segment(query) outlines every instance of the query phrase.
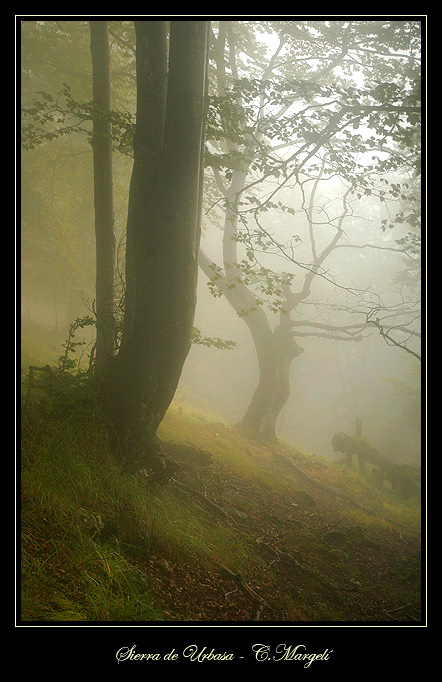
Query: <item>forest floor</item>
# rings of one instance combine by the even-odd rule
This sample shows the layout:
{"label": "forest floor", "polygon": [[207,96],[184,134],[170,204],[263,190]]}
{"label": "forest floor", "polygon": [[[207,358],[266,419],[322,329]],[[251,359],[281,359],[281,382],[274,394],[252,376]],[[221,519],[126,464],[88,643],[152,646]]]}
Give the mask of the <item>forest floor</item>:
{"label": "forest floor", "polygon": [[[254,480],[237,474],[223,461],[198,464],[198,451],[190,447],[172,447],[172,454],[180,465],[173,481],[178,490],[212,517],[214,523],[227,526],[250,546],[255,559],[239,569],[226,566],[214,554],[210,565],[205,561],[182,564],[153,557],[143,564],[150,573],[154,592],[169,616],[187,620],[336,621],[420,620],[420,538],[414,501],[409,506],[411,524],[404,523],[405,509],[388,509],[390,500],[355,471],[349,471],[287,445],[264,446],[246,439],[220,423],[205,426],[203,439],[206,452],[211,452],[210,441],[225,441],[221,449],[229,447],[243,452],[262,471]],[[291,470],[290,459],[307,475],[302,476]],[[179,414],[168,419],[180,423]],[[266,469],[271,480],[266,482]]]}
{"label": "forest floor", "polygon": [[22,582],[21,621],[62,621],[311,622],[419,622],[421,618],[421,564],[420,501],[415,497],[405,500],[386,485],[381,491],[372,484],[371,475],[322,458],[282,442],[267,446],[246,438],[227,424],[214,420],[177,398],[166,416],[159,433],[167,453],[178,465],[172,480],[164,485],[154,484],[144,470],[130,476],[122,472],[110,453],[104,431],[94,424],[80,427],[72,417],[43,418],[30,414],[24,418],[22,440]]}

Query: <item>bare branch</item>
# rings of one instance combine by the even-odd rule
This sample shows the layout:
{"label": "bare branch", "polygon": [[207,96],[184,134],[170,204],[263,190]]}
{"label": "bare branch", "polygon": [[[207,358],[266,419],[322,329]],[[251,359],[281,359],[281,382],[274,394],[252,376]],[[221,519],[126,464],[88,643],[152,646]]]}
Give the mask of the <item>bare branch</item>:
{"label": "bare branch", "polygon": [[307,326],[309,327],[339,332],[343,332],[355,337],[349,330],[356,330],[360,331],[365,328],[370,323],[364,322],[358,324],[348,325],[329,325],[324,323],[320,323],[307,321],[291,321],[290,326],[293,327]]}
{"label": "bare branch", "polygon": [[336,334],[331,334],[316,332],[303,332],[301,331],[296,333],[296,337],[300,336],[305,337],[320,337],[325,338],[342,341],[351,341],[358,342],[362,341],[364,337],[362,335],[354,336],[340,336]]}
{"label": "bare branch", "polygon": [[368,313],[366,317],[367,323],[370,323],[376,326],[379,331],[380,335],[384,338],[388,345],[392,345],[399,348],[412,355],[421,363],[421,356],[416,352],[411,349],[403,342],[398,341],[392,337],[390,332],[396,329],[410,333],[410,335],[414,335],[418,336],[419,335],[401,326],[396,327],[394,326],[390,327],[386,331],[379,318],[372,319],[372,316],[380,309],[374,309]]}
{"label": "bare branch", "polygon": [[388,247],[371,244],[367,243],[362,245],[354,244],[339,244],[334,248],[352,248],[361,249],[370,248],[379,250],[390,251],[398,253],[401,253],[409,258],[414,262],[417,260],[411,256],[405,249],[400,249],[392,247]]}

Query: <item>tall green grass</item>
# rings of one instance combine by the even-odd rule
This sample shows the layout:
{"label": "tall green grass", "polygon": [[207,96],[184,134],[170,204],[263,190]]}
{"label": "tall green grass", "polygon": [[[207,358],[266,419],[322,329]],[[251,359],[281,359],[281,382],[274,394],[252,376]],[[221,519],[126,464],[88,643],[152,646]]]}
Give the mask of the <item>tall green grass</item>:
{"label": "tall green grass", "polygon": [[[171,566],[194,566],[195,572],[220,563],[238,573],[259,575],[262,569],[278,586],[291,611],[293,598],[299,607],[300,594],[292,594],[259,555],[253,529],[247,533],[225,522],[197,495],[180,485],[155,486],[141,474],[127,474],[111,450],[107,430],[93,406],[86,372],[63,372],[60,368],[50,376],[42,373],[42,386],[30,390],[24,377],[24,408],[22,417],[21,484],[21,599],[19,616],[24,622],[158,621],[171,619],[156,600],[151,566],[163,559]],[[213,502],[253,520],[260,517],[260,506],[272,500],[296,509],[305,483],[275,457],[272,449],[242,437],[238,432],[201,411],[202,405],[190,406],[187,397],[174,401],[159,429],[162,440],[194,445],[211,453],[212,463],[206,470],[188,469],[182,480],[207,494]],[[357,469],[348,470],[282,443],[277,448],[289,456],[294,455],[301,468],[327,486],[343,491],[379,513],[375,517],[351,505],[340,511],[343,521],[377,531],[389,526],[383,515],[417,530],[420,522],[419,500],[401,501],[392,489],[377,490]],[[286,538],[288,551],[298,551],[312,558],[324,551],[321,534],[306,522],[295,526]],[[314,514],[326,514],[328,497],[308,487],[310,497],[321,499],[324,508]],[[400,568],[398,576],[411,577]],[[308,601],[303,602],[309,619]]]}
{"label": "tall green grass", "polygon": [[173,486],[153,487],[142,476],[125,474],[110,450],[106,429],[98,423],[85,420],[47,418],[35,410],[22,421],[21,503],[22,552],[21,557],[22,619],[50,621],[65,620],[91,621],[160,620],[165,616],[151,597],[148,572],[139,568],[153,555],[172,561],[209,562],[214,559],[241,571],[247,564],[261,562],[253,553],[253,543],[245,536],[216,521],[210,513],[195,500]]}
{"label": "tall green grass", "polygon": [[105,430],[98,425],[66,420],[26,418],[23,423],[21,483],[21,520],[22,542],[21,561],[22,619],[27,620],[118,620],[161,619],[162,615],[155,607],[150,596],[147,578],[141,579],[128,562],[125,547],[134,542],[140,550],[148,549],[148,497],[134,479],[122,475],[121,469],[110,453]]}

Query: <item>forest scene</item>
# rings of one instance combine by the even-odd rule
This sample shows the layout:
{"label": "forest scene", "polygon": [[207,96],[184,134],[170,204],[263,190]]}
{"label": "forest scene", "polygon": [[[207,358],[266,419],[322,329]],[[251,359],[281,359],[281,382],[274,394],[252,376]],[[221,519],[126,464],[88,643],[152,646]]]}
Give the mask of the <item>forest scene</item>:
{"label": "forest scene", "polygon": [[421,403],[422,349],[422,58],[425,23],[423,17],[234,18],[16,18],[17,88],[21,116],[17,220],[20,268],[17,302],[20,452],[17,456],[18,622],[29,625],[104,623],[421,624],[425,619],[425,564],[421,541],[421,515],[425,502],[425,442]]}

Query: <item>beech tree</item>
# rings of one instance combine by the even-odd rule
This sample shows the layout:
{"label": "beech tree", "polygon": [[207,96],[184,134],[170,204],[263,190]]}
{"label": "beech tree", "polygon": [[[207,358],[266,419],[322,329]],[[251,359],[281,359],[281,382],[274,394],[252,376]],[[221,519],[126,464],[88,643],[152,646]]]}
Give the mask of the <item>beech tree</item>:
{"label": "beech tree", "polygon": [[90,21],[92,70],[93,102],[94,111],[92,139],[94,174],[94,198],[96,253],[96,299],[95,308],[97,324],[95,359],[98,369],[116,352],[115,325],[115,296],[114,291],[116,252],[116,241],[114,223],[113,171],[112,152],[112,124],[110,119],[111,105],[111,78],[108,30],[107,21]]}
{"label": "beech tree", "polygon": [[134,160],[129,201],[126,252],[126,284],[122,338],[118,354],[108,365],[104,391],[121,452],[127,460],[134,461],[155,450],[154,437],[175,392],[186,357],[191,346],[197,282],[202,178],[202,155],[204,139],[206,77],[209,21],[170,21],[170,46],[168,50],[167,21],[136,21],[137,118],[134,142]]}
{"label": "beech tree", "polygon": [[[259,380],[251,402],[237,427],[262,440],[275,440],[277,418],[290,394],[290,364],[303,350],[297,340],[302,336],[317,335],[344,341],[361,341],[361,333],[379,324],[385,338],[389,337],[373,311],[382,316],[383,305],[375,295],[369,304],[370,294],[339,281],[327,272],[325,261],[336,248],[343,247],[344,226],[355,210],[351,206],[363,197],[376,196],[380,202],[406,200],[406,185],[392,181],[388,173],[417,173],[419,150],[418,126],[420,109],[419,72],[419,22],[340,21],[270,22],[267,28],[279,37],[271,55],[266,58],[257,46],[252,24],[222,20],[217,31],[212,34],[217,92],[213,105],[207,159],[224,206],[222,265],[215,263],[202,250],[199,261],[213,292],[222,293],[250,329],[258,360]],[[327,319],[310,322],[290,317],[311,294],[312,283],[321,278],[362,301],[360,318],[353,324],[333,325]],[[310,260],[302,263],[296,257],[293,243],[282,243],[265,224],[266,211],[306,215],[310,247]],[[331,228],[328,238],[318,225],[317,212],[327,213],[317,201],[318,184],[336,176],[343,182],[341,209],[335,217],[318,222]],[[294,272],[276,273],[259,263],[258,252],[283,255],[295,271],[303,273],[301,285],[294,289]],[[289,188],[298,190],[299,209],[276,199]],[[280,316],[273,329],[263,307],[263,300],[272,299],[271,309]],[[416,203],[404,221],[413,226],[419,218]],[[396,316],[394,325],[409,334],[418,334]],[[353,77],[359,71],[365,71],[361,87],[355,87]],[[371,153],[372,163],[356,158]],[[394,250],[409,255],[399,244]],[[405,303],[400,312],[410,309]]]}
{"label": "beech tree", "polygon": [[[240,424],[248,433],[270,440],[276,437],[276,419],[290,392],[289,372],[293,359],[302,353],[301,338],[312,334],[355,343],[371,328],[387,341],[413,353],[395,334],[418,338],[417,327],[411,328],[397,311],[418,315],[406,299],[393,310],[367,290],[359,292],[329,271],[328,260],[339,248],[385,248],[347,238],[346,232],[359,201],[370,197],[394,210],[378,226],[383,231],[407,224],[411,231],[392,249],[407,258],[419,251],[419,21],[325,21],[247,22],[222,21],[214,25],[211,47],[213,68],[205,159],[214,180],[208,187],[206,206],[209,218],[222,204],[223,252],[221,265],[200,251],[199,261],[213,291],[223,294],[251,331],[260,372],[256,391]],[[202,340],[192,327],[196,278],[195,262],[199,247],[204,127],[208,22],[171,21],[169,50],[167,22],[136,21],[137,115],[127,229],[124,317],[118,355],[114,358],[112,343],[98,356],[108,360],[103,390],[121,450],[129,459],[145,451],[172,398],[192,337]],[[36,114],[46,124],[67,114],[70,118],[65,128],[49,130],[51,138],[73,128],[72,117],[78,120],[79,129],[93,121],[94,156],[100,151],[97,126],[112,123],[113,143],[126,152],[133,128],[131,115],[99,115],[110,108],[110,99],[80,106],[65,87],[66,108],[62,112],[55,98],[30,110],[32,122],[27,139],[34,145]],[[319,315],[308,322],[301,310],[312,298],[312,285],[323,280],[360,304],[357,320],[338,325]],[[288,217],[304,215],[310,255],[301,261],[298,256],[299,238],[283,239],[269,228],[266,213]],[[334,197],[336,213],[328,218],[319,190],[334,177],[340,178],[342,192]],[[259,253],[285,257],[284,272],[261,264]],[[259,32],[271,31],[276,38],[269,56],[258,42]],[[133,41],[120,38],[119,27],[110,26],[116,42],[130,47]],[[99,303],[97,270],[97,316],[100,330],[104,312]],[[278,318],[273,326],[264,307],[265,300]],[[97,173],[96,208],[104,178]],[[105,71],[98,87],[102,92],[109,75]]]}
{"label": "beech tree", "polygon": [[63,115],[60,111],[66,82],[71,84],[71,99],[86,101],[91,99],[91,59],[89,22],[25,21],[20,22],[21,55],[22,141],[22,296],[27,302],[31,321],[38,319],[43,307],[49,324],[53,324],[63,330],[71,322],[87,312],[82,302],[93,294],[95,283],[94,264],[95,260],[93,202],[92,151],[90,143],[91,127],[88,122],[88,132],[78,132],[71,119],[66,120],[66,126],[59,122]]}
{"label": "beech tree", "polygon": [[[30,150],[76,131],[90,139],[93,148],[96,251],[96,295],[94,304],[97,326],[95,367],[104,408],[108,413],[122,456],[133,461],[151,448],[155,432],[174,394],[191,342],[229,349],[232,343],[216,338],[206,338],[193,325],[196,295],[202,195],[204,131],[205,127],[209,22],[175,21],[144,21],[134,21],[136,42],[136,125],[129,111],[112,111],[108,32],[107,21],[90,23],[90,52],[92,59],[93,101],[76,100],[67,84],[54,96],[43,91],[30,108],[24,109],[23,146]],[[115,321],[115,247],[112,175],[112,143],[117,150],[133,157],[127,224],[123,301],[118,301],[119,311],[124,310],[122,323]],[[131,67],[132,36],[121,38],[120,27],[111,26],[110,33]],[[129,142],[133,139],[133,152],[129,151]]]}

